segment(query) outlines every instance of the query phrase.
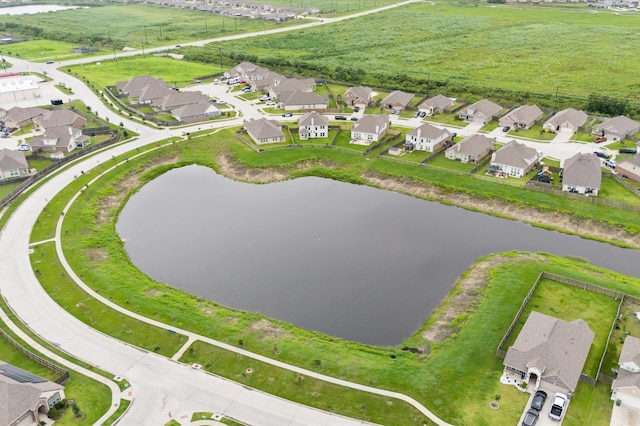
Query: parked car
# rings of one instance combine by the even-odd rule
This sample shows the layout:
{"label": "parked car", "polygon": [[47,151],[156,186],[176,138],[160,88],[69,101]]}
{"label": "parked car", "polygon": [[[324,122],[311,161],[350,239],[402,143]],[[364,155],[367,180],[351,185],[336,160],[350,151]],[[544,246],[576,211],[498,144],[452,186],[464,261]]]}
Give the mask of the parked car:
{"label": "parked car", "polygon": [[510,129],[510,126],[506,126],[502,129],[505,133],[509,131],[510,131],[511,127]]}
{"label": "parked car", "polygon": [[606,141],[607,139],[607,137],[605,136],[600,136],[594,139],[594,143],[601,143]]}
{"label": "parked car", "polygon": [[61,105],[63,104],[63,100],[61,99],[51,99],[51,102],[50,100],[51,105]]}
{"label": "parked car", "polygon": [[567,396],[564,394],[559,392],[555,394],[549,415],[552,420],[560,421],[564,414],[565,409],[567,402]]}
{"label": "parked car", "polygon": [[360,108],[358,107],[354,107],[353,110],[355,112],[359,112]]}
{"label": "parked car", "polygon": [[358,119],[358,117],[353,116],[349,118],[351,119],[349,120],[353,121],[357,121]]}
{"label": "parked car", "polygon": [[610,159],[611,157],[612,156],[606,153],[601,151],[595,151],[594,153],[597,157],[605,159]]}
{"label": "parked car", "polygon": [[419,117],[422,118],[426,117],[426,113],[427,112],[423,111],[421,113],[420,111]]}
{"label": "parked car", "polygon": [[222,100],[217,100],[217,104],[223,105],[221,104],[226,104],[226,101]]}
{"label": "parked car", "polygon": [[251,87],[246,87],[241,90],[246,93],[251,91]]}
{"label": "parked car", "polygon": [[391,109],[390,112],[390,114],[396,114],[397,113],[395,109]]}
{"label": "parked car", "polygon": [[282,114],[282,117],[292,117],[293,114],[290,112],[286,112]]}
{"label": "parked car", "polygon": [[635,148],[622,148],[617,151],[621,154],[635,154],[637,153],[637,149]]}
{"label": "parked car", "polygon": [[547,397],[547,393],[541,390],[538,390],[535,394],[532,400],[531,407],[533,409],[540,411],[542,408],[545,402]]}
{"label": "parked car", "polygon": [[54,61],[47,61],[46,64],[54,64]]}
{"label": "parked car", "polygon": [[264,95],[259,98],[259,101],[269,101],[271,99],[268,95]]}
{"label": "parked car", "polygon": [[522,423],[522,426],[534,426],[539,418],[539,414],[537,410],[531,409],[526,413]]}
{"label": "parked car", "polygon": [[0,135],[1,138],[6,138],[10,135],[6,132],[2,132]]}
{"label": "parked car", "polygon": [[418,118],[420,114],[419,110],[417,113],[416,111],[413,115],[413,118]]}
{"label": "parked car", "polygon": [[26,144],[21,144],[18,148],[19,151],[29,151],[31,150],[30,145]]}
{"label": "parked car", "polygon": [[604,165],[610,168],[615,169],[615,168],[617,164],[615,160],[609,159],[604,161]]}
{"label": "parked car", "polygon": [[275,106],[276,104],[276,102],[272,101],[267,101],[265,105],[268,106]]}
{"label": "parked car", "polygon": [[347,117],[346,116],[338,115],[336,117],[335,115],[335,120],[347,120]]}

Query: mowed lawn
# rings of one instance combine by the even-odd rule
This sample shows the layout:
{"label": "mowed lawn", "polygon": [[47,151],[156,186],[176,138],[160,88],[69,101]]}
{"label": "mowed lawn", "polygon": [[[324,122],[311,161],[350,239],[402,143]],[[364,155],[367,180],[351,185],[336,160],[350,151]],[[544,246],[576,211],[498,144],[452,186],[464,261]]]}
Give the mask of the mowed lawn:
{"label": "mowed lawn", "polygon": [[221,45],[227,50],[255,56],[259,59],[269,58],[317,64],[319,58],[324,66],[364,70],[362,83],[366,84],[368,77],[405,75],[431,82],[433,93],[439,85],[455,87],[463,94],[465,88],[521,90],[525,98],[529,92],[549,94],[551,100],[557,88],[561,95],[585,97],[593,92],[640,101],[640,75],[628,72],[637,67],[636,55],[631,54],[639,44],[638,17],[631,14],[617,14],[607,10],[595,10],[584,5],[573,7],[559,6],[491,5],[468,3],[425,2],[413,4],[339,23],[289,33],[244,40],[230,41],[209,46],[213,55]]}
{"label": "mowed lawn", "polygon": [[587,290],[567,285],[548,279],[542,279],[538,285],[531,298],[526,305],[515,327],[503,349],[508,348],[515,340],[531,312],[535,311],[570,322],[579,319],[584,320],[595,335],[583,372],[589,376],[595,379],[600,361],[607,347],[609,333],[616,317],[620,301],[610,297]]}

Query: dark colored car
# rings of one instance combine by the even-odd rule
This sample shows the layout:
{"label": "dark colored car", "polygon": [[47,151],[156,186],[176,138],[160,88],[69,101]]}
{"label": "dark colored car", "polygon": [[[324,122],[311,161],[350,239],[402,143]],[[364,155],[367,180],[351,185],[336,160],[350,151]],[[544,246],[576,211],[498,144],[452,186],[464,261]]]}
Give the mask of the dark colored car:
{"label": "dark colored car", "polygon": [[539,415],[538,411],[534,410],[535,409],[530,409],[526,413],[522,423],[522,426],[534,426],[536,423],[538,419]]}
{"label": "dark colored car", "polygon": [[608,154],[601,151],[595,151],[594,154],[598,157],[605,159],[607,159],[611,158],[611,155]]}
{"label": "dark colored car", "polygon": [[538,390],[535,394],[532,401],[531,406],[531,408],[540,411],[544,405],[545,402],[547,397],[547,393],[541,390]]}
{"label": "dark colored car", "polygon": [[339,120],[347,120],[347,117],[345,116],[341,116],[339,115],[334,117],[336,118],[334,119]]}
{"label": "dark colored car", "polygon": [[502,132],[507,132],[511,129],[510,126],[505,126],[502,130],[504,131]]}
{"label": "dark colored car", "polygon": [[350,120],[353,121],[358,121],[358,117],[350,117]]}
{"label": "dark colored car", "polygon": [[617,151],[621,154],[635,154],[637,153],[637,149],[635,148],[622,148]]}
{"label": "dark colored car", "polygon": [[359,112],[360,108],[358,107],[354,107],[353,110],[355,112]]}

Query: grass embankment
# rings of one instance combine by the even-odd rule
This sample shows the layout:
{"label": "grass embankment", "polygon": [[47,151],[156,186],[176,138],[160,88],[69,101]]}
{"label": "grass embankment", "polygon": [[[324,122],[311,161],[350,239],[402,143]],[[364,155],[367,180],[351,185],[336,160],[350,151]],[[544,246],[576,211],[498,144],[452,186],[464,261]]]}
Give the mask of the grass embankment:
{"label": "grass embankment", "polygon": [[[267,356],[330,375],[411,395],[451,423],[477,425],[515,422],[527,398],[515,390],[498,383],[503,361],[495,356],[495,349],[524,297],[540,272],[544,270],[639,295],[640,284],[636,280],[576,262],[551,256],[538,256],[518,260],[516,254],[505,255],[505,264],[482,277],[482,285],[469,294],[473,301],[471,307],[448,321],[453,327],[447,338],[429,340],[420,332],[409,338],[399,347],[378,348],[345,341],[305,330],[252,313],[234,311],[152,281],[129,263],[121,241],[114,232],[114,220],[127,191],[133,190],[174,165],[196,162],[213,167],[224,142],[244,162],[262,166],[279,164],[282,172],[287,173],[303,162],[312,168],[290,173],[294,176],[312,174],[359,183],[364,172],[371,169],[379,171],[385,162],[362,160],[361,156],[347,155],[331,150],[286,150],[260,155],[250,153],[240,145],[228,144],[229,130],[210,139],[204,138],[162,149],[144,158],[130,160],[127,169],[121,167],[107,179],[89,187],[66,217],[64,231],[65,254],[78,274],[99,292],[131,310]],[[301,380],[271,367],[244,360],[238,360],[235,354],[215,350],[199,344],[185,354],[184,361],[200,363],[220,375],[261,384],[266,392],[285,392],[276,380],[270,381],[268,377],[283,377],[293,388],[312,379]],[[380,417],[372,408],[379,404],[374,397],[353,405],[352,391],[334,405],[313,394],[316,384],[310,383],[303,402],[350,415],[357,415],[385,424],[415,424],[416,417],[408,409],[403,418]],[[596,391],[591,400],[584,402],[588,415],[600,420],[609,401]],[[456,289],[425,325],[425,330],[442,317],[460,290]],[[428,355],[418,356],[400,349],[404,346],[424,349]],[[487,403],[500,395],[501,410],[490,410]],[[580,424],[569,410],[568,424]],[[484,194],[494,188],[484,181],[485,190],[476,193]],[[78,301],[64,300],[71,311]],[[48,214],[56,216],[60,211],[52,206]],[[150,172],[144,171],[153,164],[163,164]],[[247,367],[253,368],[256,373],[246,374]],[[333,168],[327,169],[320,166],[330,163]],[[40,239],[48,233],[39,230]],[[139,332],[133,327],[131,337]]]}

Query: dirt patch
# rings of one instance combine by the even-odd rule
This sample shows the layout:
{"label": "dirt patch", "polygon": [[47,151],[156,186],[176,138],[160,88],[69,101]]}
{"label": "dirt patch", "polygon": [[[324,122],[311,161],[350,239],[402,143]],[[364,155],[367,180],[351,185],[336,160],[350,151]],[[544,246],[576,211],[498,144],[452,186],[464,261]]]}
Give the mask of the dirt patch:
{"label": "dirt patch", "polygon": [[278,338],[289,337],[293,337],[287,333],[280,327],[275,325],[269,321],[265,319],[261,319],[250,326],[251,330],[260,332],[262,338],[269,337]]}
{"label": "dirt patch", "polygon": [[156,297],[164,293],[160,290],[151,288],[149,289],[144,290],[145,295],[149,297]]}
{"label": "dirt patch", "polygon": [[292,171],[299,170],[306,170],[315,167],[320,167],[328,169],[335,168],[335,162],[324,160],[310,160],[299,163],[289,168],[254,168],[240,163],[228,155],[220,155],[218,158],[218,167],[223,175],[232,179],[242,181],[256,183],[270,183],[289,179]]}
{"label": "dirt patch", "polygon": [[85,254],[85,258],[91,263],[99,263],[105,261],[109,259],[109,255],[106,249],[102,248],[92,248],[84,250]]}
{"label": "dirt patch", "polygon": [[[459,315],[472,311],[478,307],[482,300],[478,295],[483,292],[489,282],[489,272],[506,262],[529,260],[544,261],[543,257],[539,255],[522,253],[516,257],[507,257],[499,255],[493,255],[475,264],[466,276],[459,280],[452,291],[450,296],[437,313],[438,318],[427,327],[420,335],[425,339],[434,343],[441,343],[459,331],[459,326],[453,322]],[[427,353],[427,348],[421,348],[422,352]]]}

